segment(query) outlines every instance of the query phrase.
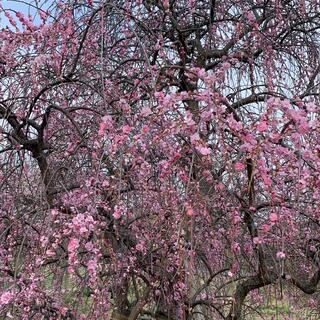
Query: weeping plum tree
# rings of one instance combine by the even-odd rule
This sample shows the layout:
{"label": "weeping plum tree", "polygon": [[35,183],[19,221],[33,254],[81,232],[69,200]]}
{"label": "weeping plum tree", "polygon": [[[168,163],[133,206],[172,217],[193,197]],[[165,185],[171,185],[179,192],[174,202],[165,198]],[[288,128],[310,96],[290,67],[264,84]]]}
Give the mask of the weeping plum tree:
{"label": "weeping plum tree", "polygon": [[0,275],[0,317],[18,319],[221,319],[234,320],[246,318],[255,310],[254,299],[266,288],[291,288],[303,308],[304,297],[316,293],[320,275],[318,252],[320,245],[320,148],[319,55],[320,3],[316,0],[131,0],[87,0],[41,1],[26,1],[29,10],[16,11],[15,6],[1,4],[0,59],[1,74],[0,101]]}

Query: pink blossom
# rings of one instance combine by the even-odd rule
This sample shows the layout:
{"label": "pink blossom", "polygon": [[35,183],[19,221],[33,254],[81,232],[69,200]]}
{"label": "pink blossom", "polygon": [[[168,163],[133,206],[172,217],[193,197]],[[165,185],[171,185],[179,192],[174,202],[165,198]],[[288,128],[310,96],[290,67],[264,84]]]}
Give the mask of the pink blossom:
{"label": "pink blossom", "polygon": [[104,136],[107,126],[108,125],[104,122],[103,122],[101,123],[100,124],[98,134],[100,137],[103,136]]}
{"label": "pink blossom", "polygon": [[150,108],[148,107],[143,107],[141,110],[140,115],[146,117],[150,115],[151,113],[152,115],[152,112]]}
{"label": "pink blossom", "polygon": [[232,65],[228,62],[223,62],[222,64],[222,68],[225,70],[229,69],[231,66]]}
{"label": "pink blossom", "polygon": [[120,205],[116,205],[114,208],[113,216],[116,220],[120,219],[122,215],[126,214],[127,210],[127,208],[122,204],[118,204]]}
{"label": "pink blossom", "polygon": [[236,253],[240,253],[240,244],[238,242],[234,242],[231,247],[233,252]]}
{"label": "pink blossom", "polygon": [[205,121],[210,122],[208,121],[212,120],[213,116],[213,111],[211,109],[208,111],[203,111],[201,114],[201,119],[203,119]]}
{"label": "pink blossom", "polygon": [[95,225],[95,222],[92,216],[88,214],[78,214],[72,219],[71,228],[75,231],[73,232],[77,233],[82,236],[85,236],[88,232],[93,230]]}
{"label": "pink blossom", "polygon": [[272,223],[276,223],[278,220],[278,215],[275,213],[271,213],[269,217],[270,222]]}
{"label": "pink blossom", "polygon": [[193,119],[192,115],[190,111],[187,111],[186,114],[185,118],[185,122],[189,127],[193,127],[195,125],[195,121]]}
{"label": "pink blossom", "polygon": [[257,245],[258,244],[262,244],[263,242],[263,240],[262,239],[258,237],[254,237],[253,239],[253,243]]}
{"label": "pink blossom", "polygon": [[288,110],[291,105],[291,103],[288,99],[284,99],[281,103],[282,106],[285,111]]}
{"label": "pink blossom", "polygon": [[260,122],[257,126],[257,130],[260,132],[265,132],[267,130],[268,126],[266,122],[267,121],[264,121]]}
{"label": "pink blossom", "polygon": [[190,138],[191,144],[194,145],[196,144],[196,142],[200,141],[200,137],[198,132],[193,134],[190,136]]}
{"label": "pink blossom", "polygon": [[45,254],[49,257],[51,257],[55,256],[55,252],[51,249],[47,249],[49,250],[46,250]]}
{"label": "pink blossom", "polygon": [[186,215],[190,217],[194,215],[194,212],[192,208],[190,207],[188,207],[186,211]]}
{"label": "pink blossom", "polygon": [[60,212],[56,209],[52,209],[51,212],[52,217],[55,218],[59,213]]}
{"label": "pink blossom", "polygon": [[309,249],[310,249],[311,252],[316,252],[317,250],[315,246],[313,245],[311,245]]}
{"label": "pink blossom", "polygon": [[244,142],[245,142],[253,146],[255,146],[257,143],[257,141],[255,137],[250,133],[244,133],[242,136]]}
{"label": "pink blossom", "polygon": [[211,151],[209,148],[205,147],[201,147],[197,148],[201,155],[205,156],[210,155]]}
{"label": "pink blossom", "polygon": [[285,254],[284,252],[280,251],[276,253],[277,260],[278,259],[284,259],[286,255]]}
{"label": "pink blossom", "polygon": [[302,115],[301,111],[299,110],[289,110],[288,113],[292,119],[293,120],[296,122],[297,122],[301,119]]}
{"label": "pink blossom", "polygon": [[156,44],[154,46],[154,50],[159,50],[161,47],[161,43],[159,39]]}
{"label": "pink blossom", "polygon": [[308,300],[308,304],[310,308],[317,308],[317,304],[318,305],[316,300],[312,298],[311,298],[309,299]]}
{"label": "pink blossom", "polygon": [[240,213],[238,211],[234,211],[232,217],[232,221],[234,225],[235,223],[235,225],[239,223],[241,220]]}
{"label": "pink blossom", "polygon": [[162,0],[162,3],[165,9],[168,9],[169,7],[169,0]]}
{"label": "pink blossom", "polygon": [[97,261],[96,259],[92,259],[88,261],[87,265],[87,269],[90,276],[96,276],[98,264],[97,266]]}
{"label": "pink blossom", "polygon": [[100,124],[98,134],[99,136],[103,136],[105,133],[106,129],[112,129],[113,127],[113,121],[112,116],[108,115],[106,115],[102,117],[102,122]]}
{"label": "pink blossom", "polygon": [[68,252],[72,252],[71,253],[76,251],[78,249],[79,245],[79,240],[75,238],[71,238],[69,241],[68,246]]}
{"label": "pink blossom", "polygon": [[216,185],[217,190],[220,190],[221,191],[225,189],[225,185],[221,182]]}
{"label": "pink blossom", "polygon": [[307,121],[306,120],[302,120],[302,122],[301,120],[298,126],[298,131],[300,134],[304,134],[308,133],[309,129],[309,125]]}
{"label": "pink blossom", "polygon": [[272,183],[272,181],[268,174],[264,172],[262,172],[261,175],[262,178],[265,186],[270,187]]}
{"label": "pink blossom", "polygon": [[247,13],[246,11],[246,16],[250,24],[253,24],[251,23],[255,22],[255,17],[252,11],[248,11]]}
{"label": "pink blossom", "polygon": [[307,103],[306,107],[308,112],[315,112],[317,111],[317,107],[315,103],[311,102],[310,102],[308,103]]}
{"label": "pink blossom", "polygon": [[14,296],[13,292],[11,291],[6,291],[2,293],[0,297],[0,306],[2,305],[6,305],[10,303]]}
{"label": "pink blossom", "polygon": [[85,246],[85,248],[89,251],[93,251],[94,250],[94,246],[92,242],[87,242]]}
{"label": "pink blossom", "polygon": [[204,177],[205,177],[208,182],[212,183],[213,181],[213,177],[210,171],[211,170],[204,170],[202,173]]}
{"label": "pink blossom", "polygon": [[198,77],[203,79],[204,77],[205,79],[206,73],[205,69],[201,68],[200,67],[197,71],[197,73]]}
{"label": "pink blossom", "polygon": [[237,171],[241,171],[245,169],[245,165],[243,163],[239,162],[236,162],[234,166]]}
{"label": "pink blossom", "polygon": [[230,128],[231,129],[235,131],[241,131],[243,128],[242,123],[235,120],[233,114],[232,114],[230,115],[229,115],[226,121]]}
{"label": "pink blossom", "polygon": [[129,134],[131,131],[131,127],[128,125],[126,125],[122,127],[122,132],[126,134]]}
{"label": "pink blossom", "polygon": [[147,125],[143,125],[141,129],[141,133],[144,134],[148,133],[150,131],[150,127]]}
{"label": "pink blossom", "polygon": [[137,251],[144,252],[146,249],[145,245],[145,241],[144,240],[140,240],[136,246],[135,247]]}
{"label": "pink blossom", "polygon": [[121,211],[119,210],[115,210],[113,214],[113,217],[116,219],[120,219],[122,214],[121,215]]}

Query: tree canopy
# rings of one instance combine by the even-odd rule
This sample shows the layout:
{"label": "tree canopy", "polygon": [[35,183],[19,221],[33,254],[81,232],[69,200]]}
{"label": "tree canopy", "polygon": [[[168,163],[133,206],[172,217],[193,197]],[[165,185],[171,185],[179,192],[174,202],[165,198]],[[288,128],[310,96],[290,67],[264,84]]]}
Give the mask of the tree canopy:
{"label": "tree canopy", "polygon": [[219,319],[234,320],[245,319],[255,312],[261,289],[267,287],[290,288],[302,307],[309,303],[300,297],[314,297],[320,278],[320,146],[319,97],[320,1],[313,0],[57,0],[12,1],[29,9],[17,12],[16,6],[0,2],[1,29],[0,38],[0,317],[18,319]]}

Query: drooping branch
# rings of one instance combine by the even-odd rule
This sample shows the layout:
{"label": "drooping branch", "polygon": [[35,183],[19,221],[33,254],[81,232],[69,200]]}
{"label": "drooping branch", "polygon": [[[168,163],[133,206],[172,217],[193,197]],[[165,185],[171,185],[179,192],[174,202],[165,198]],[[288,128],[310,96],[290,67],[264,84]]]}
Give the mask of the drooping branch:
{"label": "drooping branch", "polygon": [[247,296],[251,291],[262,287],[270,284],[273,282],[269,279],[265,279],[263,278],[258,274],[254,276],[253,276],[242,282],[237,285],[235,294],[234,295],[230,311],[226,319],[227,320],[237,320],[241,319],[241,314],[244,301]]}

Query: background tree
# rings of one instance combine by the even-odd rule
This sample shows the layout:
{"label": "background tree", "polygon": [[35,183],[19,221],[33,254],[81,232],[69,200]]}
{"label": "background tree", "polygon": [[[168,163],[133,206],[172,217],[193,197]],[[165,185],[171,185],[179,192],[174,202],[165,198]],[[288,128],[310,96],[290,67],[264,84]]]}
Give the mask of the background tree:
{"label": "background tree", "polygon": [[1,13],[8,23],[0,33],[1,99],[0,103],[1,145],[0,271],[1,275],[0,311],[2,318],[27,319],[134,319],[145,316],[157,319],[240,319],[253,312],[260,288],[269,286],[297,288],[296,298],[315,293],[320,277],[318,253],[320,217],[319,170],[319,48],[320,4],[317,0],[201,1],[184,0],[144,1],[28,1],[28,13],[1,6]]}

